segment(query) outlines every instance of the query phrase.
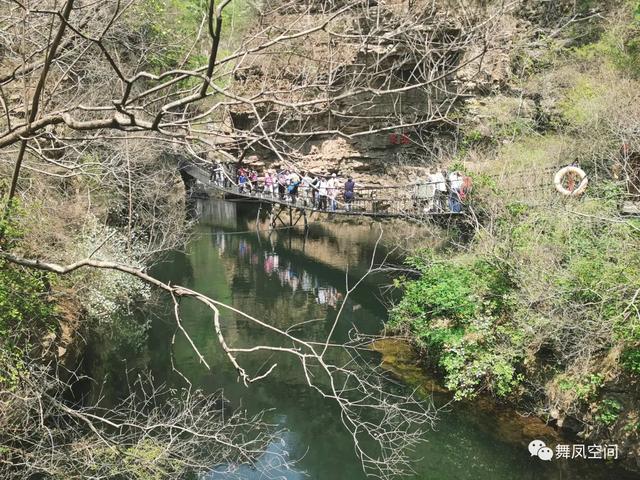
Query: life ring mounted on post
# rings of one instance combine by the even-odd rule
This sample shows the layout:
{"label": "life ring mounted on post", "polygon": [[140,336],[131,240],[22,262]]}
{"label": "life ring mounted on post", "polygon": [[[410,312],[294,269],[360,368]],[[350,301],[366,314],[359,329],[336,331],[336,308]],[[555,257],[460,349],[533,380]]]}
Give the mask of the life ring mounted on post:
{"label": "life ring mounted on post", "polygon": [[[581,194],[586,190],[588,183],[588,179],[586,173],[581,168],[574,166],[566,166],[559,170],[554,177],[554,186],[558,192],[566,196],[577,196]],[[567,175],[569,178],[568,187],[565,187],[563,180]]]}

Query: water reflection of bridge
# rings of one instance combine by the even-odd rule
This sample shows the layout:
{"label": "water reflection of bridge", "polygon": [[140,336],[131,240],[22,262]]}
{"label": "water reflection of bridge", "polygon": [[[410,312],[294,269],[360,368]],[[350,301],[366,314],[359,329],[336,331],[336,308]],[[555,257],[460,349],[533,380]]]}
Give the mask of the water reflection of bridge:
{"label": "water reflection of bridge", "polygon": [[240,191],[236,185],[223,186],[213,181],[211,172],[205,167],[192,163],[183,163],[180,171],[204,187],[205,191],[213,191],[221,193],[226,200],[256,203],[269,208],[271,227],[276,227],[278,222],[284,226],[296,226],[301,222],[306,227],[310,216],[314,214],[329,214],[349,217],[402,218],[413,220],[425,220],[429,218],[451,218],[461,214],[444,210],[434,211],[425,211],[416,204],[416,200],[409,194],[411,186],[385,187],[371,187],[359,188],[356,195],[348,205],[340,202],[335,210],[320,209],[304,199],[294,201],[276,196],[254,191]]}
{"label": "water reflection of bridge", "polygon": [[[253,272],[259,271],[271,281],[277,281],[281,286],[289,289],[292,293],[303,292],[313,297],[316,304],[335,308],[344,294],[332,285],[322,281],[318,275],[305,267],[302,262],[296,261],[295,255],[282,255],[282,251],[273,245],[262,245],[259,240],[257,246],[250,241],[251,236],[239,237],[229,234],[229,232],[218,231],[213,234],[213,241],[220,255],[228,254],[251,265]],[[230,247],[234,252],[229,252]]]}

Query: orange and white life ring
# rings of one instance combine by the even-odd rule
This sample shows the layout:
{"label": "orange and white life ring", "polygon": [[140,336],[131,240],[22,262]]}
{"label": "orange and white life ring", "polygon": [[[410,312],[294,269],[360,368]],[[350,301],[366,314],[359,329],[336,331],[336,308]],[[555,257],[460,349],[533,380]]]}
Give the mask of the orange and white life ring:
{"label": "orange and white life ring", "polygon": [[[581,194],[586,190],[588,183],[588,179],[586,173],[581,168],[574,166],[566,166],[559,170],[554,177],[554,185],[557,191],[562,194],[568,196],[577,196]],[[569,174],[576,175],[578,179],[577,188],[570,190],[563,185],[563,178]]]}

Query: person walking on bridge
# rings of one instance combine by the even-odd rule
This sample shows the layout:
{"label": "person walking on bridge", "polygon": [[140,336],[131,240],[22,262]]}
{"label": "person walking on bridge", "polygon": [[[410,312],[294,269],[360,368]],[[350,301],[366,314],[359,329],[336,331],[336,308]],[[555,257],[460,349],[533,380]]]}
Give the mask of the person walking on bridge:
{"label": "person walking on bridge", "polygon": [[271,170],[267,170],[265,171],[264,182],[264,188],[263,193],[266,195],[273,196],[274,192],[274,179],[271,174]]}
{"label": "person walking on bridge", "polygon": [[226,175],[225,172],[225,168],[222,163],[218,162],[216,172],[216,177],[218,185],[222,187],[226,187],[227,185]]}
{"label": "person walking on bridge", "polygon": [[257,170],[251,170],[249,174],[249,182],[248,184],[250,193],[257,193],[258,191],[258,175],[256,171]]}
{"label": "person walking on bridge", "polygon": [[312,180],[307,171],[302,172],[302,176],[300,186],[300,195],[304,206],[308,206],[311,200],[311,191],[312,189],[311,184]]}
{"label": "person walking on bridge", "polygon": [[295,176],[293,179],[291,179],[287,189],[291,202],[295,204],[297,202],[298,190],[300,185],[300,181],[298,176],[296,180]]}
{"label": "person walking on bridge", "polygon": [[352,204],[355,194],[354,190],[355,188],[355,184],[354,180],[350,176],[345,183],[344,187],[344,191],[345,211],[351,211]]}
{"label": "person walking on bridge", "polygon": [[[293,171],[288,175],[287,189],[287,193],[289,194],[291,201],[295,202],[297,198],[300,181],[300,176],[297,172]],[[293,187],[295,184],[295,190]]]}
{"label": "person walking on bridge", "polygon": [[439,180],[444,180],[436,168],[431,168],[428,175],[426,177],[426,203],[425,207],[426,209],[426,213],[437,211],[438,187],[441,183],[446,190],[446,183]]}
{"label": "person walking on bridge", "polygon": [[440,212],[445,209],[446,199],[447,185],[445,176],[442,171],[436,168],[432,172],[428,177],[428,181],[433,183],[435,191],[434,190],[433,208],[435,212]]}
{"label": "person walking on bridge", "polygon": [[450,173],[448,178],[450,186],[449,208],[452,213],[460,213],[462,208],[461,199],[461,195],[463,184],[463,177],[460,172],[454,171]]}
{"label": "person walking on bridge", "polygon": [[416,202],[417,206],[421,213],[425,214],[430,212],[433,208],[434,199],[436,190],[435,183],[431,181],[431,172],[424,180],[416,185]]}
{"label": "person walking on bridge", "polygon": [[220,184],[223,188],[230,188],[232,182],[228,172],[229,172],[229,168],[228,164],[224,163],[221,163],[220,166],[219,174]]}
{"label": "person walking on bridge", "polygon": [[322,210],[327,210],[327,201],[328,181],[324,177],[320,179],[318,189],[318,198],[319,196],[318,208]]}
{"label": "person walking on bridge", "polygon": [[284,199],[286,191],[286,187],[288,172],[286,171],[282,171],[277,175],[278,191],[279,197],[282,201]]}
{"label": "person walking on bridge", "polygon": [[331,178],[328,180],[327,189],[327,196],[329,200],[330,208],[331,211],[335,211],[337,206],[336,200],[338,191],[338,181],[336,177],[336,173],[333,173]]}
{"label": "person walking on bridge", "polygon": [[222,168],[219,161],[217,161],[214,166],[212,171],[211,172],[210,180],[217,186],[221,186],[221,180],[220,182],[221,177],[220,172]]}
{"label": "person walking on bridge", "polygon": [[319,202],[319,196],[318,192],[320,181],[319,177],[318,177],[314,174],[312,174],[310,183],[311,195],[312,204],[313,208],[318,208]]}
{"label": "person walking on bridge", "polygon": [[248,179],[245,174],[244,170],[240,170],[240,172],[238,178],[238,187],[239,193],[244,193],[248,182]]}

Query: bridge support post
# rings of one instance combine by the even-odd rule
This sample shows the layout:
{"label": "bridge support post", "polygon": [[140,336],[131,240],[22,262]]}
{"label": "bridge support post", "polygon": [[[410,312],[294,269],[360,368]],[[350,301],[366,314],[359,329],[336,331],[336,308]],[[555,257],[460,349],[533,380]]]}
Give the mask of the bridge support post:
{"label": "bridge support post", "polygon": [[292,208],[290,205],[289,207],[289,226],[293,226],[292,212]]}
{"label": "bridge support post", "polygon": [[[286,211],[286,207],[282,206],[283,205],[272,205],[270,212],[270,228],[275,229],[278,221],[285,227],[289,226],[285,222],[281,217],[281,214]],[[280,207],[276,213],[275,211],[276,206]]]}
{"label": "bridge support post", "polygon": [[303,216],[304,228],[305,232],[308,228],[308,221],[306,213],[306,210],[303,209],[302,212]]}

